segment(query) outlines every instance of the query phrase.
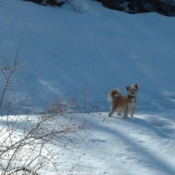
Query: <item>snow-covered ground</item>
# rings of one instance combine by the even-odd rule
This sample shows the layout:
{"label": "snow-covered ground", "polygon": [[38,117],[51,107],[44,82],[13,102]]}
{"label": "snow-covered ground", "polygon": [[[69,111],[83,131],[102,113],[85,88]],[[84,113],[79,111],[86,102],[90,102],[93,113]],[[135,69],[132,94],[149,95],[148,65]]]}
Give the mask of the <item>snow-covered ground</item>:
{"label": "snow-covered ground", "polygon": [[[59,153],[56,155],[59,163],[57,167],[57,172],[53,167],[47,169],[47,173],[43,168],[44,174],[54,175],[63,174],[70,175],[75,174],[80,175],[89,174],[87,175],[94,174],[103,175],[107,174],[112,175],[145,175],[149,174],[154,175],[170,175],[175,174],[175,124],[174,113],[171,112],[167,113],[141,114],[136,114],[134,118],[120,118],[115,115],[111,118],[108,117],[107,113],[103,112],[104,113],[80,114],[74,114],[74,121],[79,124],[84,118],[89,129],[85,132],[81,130],[80,137],[75,135],[69,134],[66,135],[66,139],[70,139],[74,138],[72,143],[66,146],[66,149],[58,147],[55,148],[54,152]],[[6,122],[6,116],[1,117],[1,128]],[[23,132],[24,121],[22,118],[22,125],[17,127]],[[30,117],[33,124],[35,117]],[[15,136],[14,140],[18,139],[19,136]],[[61,139],[64,143],[65,136]],[[37,172],[41,174],[42,170]],[[14,121],[12,125],[14,129]],[[22,135],[19,132],[18,135]],[[9,125],[11,125],[9,120]],[[61,140],[58,140],[59,143]]]}
{"label": "snow-covered ground", "polygon": [[[33,3],[16,0],[0,0],[0,53],[3,57],[4,52],[10,63],[14,59],[19,42],[21,41],[18,59],[24,64],[18,71],[16,77],[20,82],[10,87],[7,95],[7,99],[26,99],[26,96],[31,96],[35,95],[36,100],[33,106],[36,110],[42,110],[46,103],[51,103],[53,99],[57,96],[66,100],[75,96],[77,100],[82,102],[86,96],[86,104],[89,103],[98,107],[95,113],[85,114],[77,114],[77,118],[81,117],[86,118],[89,127],[88,132],[88,136],[85,140],[86,144],[79,138],[77,138],[77,144],[70,146],[71,151],[65,150],[62,163],[59,167],[60,171],[69,171],[73,164],[78,164],[74,169],[84,172],[95,172],[101,175],[105,174],[116,175],[145,175],[149,174],[154,175],[170,175],[175,174],[175,126],[174,122],[175,118],[175,84],[174,79],[175,71],[174,67],[175,59],[175,51],[174,47],[175,43],[175,22],[174,18],[170,18],[153,13],[132,15],[107,9],[103,7],[100,3],[88,0],[76,0],[79,11],[74,12],[68,4],[61,8],[40,6]],[[118,118],[116,114],[111,118],[106,117],[109,109],[109,104],[106,99],[108,93],[111,89],[116,87],[121,89],[125,94],[125,87],[135,83],[139,85],[137,112],[134,119],[128,118],[129,119]],[[1,80],[0,86],[3,87],[3,76],[0,76]],[[47,174],[54,175],[54,172],[51,171]],[[94,110],[89,107],[88,111]]]}
{"label": "snow-covered ground", "polygon": [[96,114],[88,115],[88,123],[90,127],[90,135],[88,139],[87,145],[79,144],[73,149],[80,154],[86,153],[81,159],[78,166],[80,170],[90,171],[96,171],[99,175],[105,174],[116,175],[145,175],[149,174],[156,175],[171,175],[175,173],[175,160],[174,156],[175,146],[174,148],[175,140],[175,130],[174,117],[173,113],[157,114],[137,114],[134,119],[123,119],[115,117],[111,118],[107,118],[107,113],[102,113],[100,116],[97,112]]}

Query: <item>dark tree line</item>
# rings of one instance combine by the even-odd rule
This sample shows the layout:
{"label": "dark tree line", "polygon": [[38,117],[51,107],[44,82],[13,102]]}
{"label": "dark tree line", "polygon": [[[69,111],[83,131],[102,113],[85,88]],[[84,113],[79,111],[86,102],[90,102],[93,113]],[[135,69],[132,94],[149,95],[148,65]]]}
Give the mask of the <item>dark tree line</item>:
{"label": "dark tree line", "polygon": [[95,0],[102,3],[103,5],[103,6],[107,7],[111,9],[122,11],[133,14],[137,13],[154,12],[168,16],[175,16],[175,2],[172,0]]}
{"label": "dark tree line", "polygon": [[47,0],[46,2],[43,0],[25,0],[23,1],[28,1],[36,3],[42,5],[50,5],[61,6],[66,2],[62,0],[57,1],[59,0]]}
{"label": "dark tree line", "polygon": [[[151,12],[155,12],[163,15],[170,16],[175,16],[175,1],[171,0],[91,0],[93,1],[97,1],[102,3],[103,5],[104,6],[111,9],[126,12],[131,14],[142,13]],[[75,12],[78,9],[75,4],[74,0],[22,0],[25,1],[29,1],[42,5],[61,6],[66,3],[70,5]]]}

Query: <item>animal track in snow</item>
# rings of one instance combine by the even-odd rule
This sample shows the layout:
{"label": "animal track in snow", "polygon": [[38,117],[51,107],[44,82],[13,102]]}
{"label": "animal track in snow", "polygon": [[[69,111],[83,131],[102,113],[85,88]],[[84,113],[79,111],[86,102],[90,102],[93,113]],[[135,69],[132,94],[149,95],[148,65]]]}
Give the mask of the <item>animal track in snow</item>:
{"label": "animal track in snow", "polygon": [[173,128],[169,127],[165,126],[167,127],[162,127],[162,129],[161,130],[166,133],[169,134],[174,133],[175,132]]}
{"label": "animal track in snow", "polygon": [[151,120],[150,123],[151,124],[157,127],[164,127],[162,126],[167,125],[166,121],[160,120]]}
{"label": "animal track in snow", "polygon": [[175,133],[175,128],[172,123],[167,122],[167,120],[161,119],[152,119],[151,121],[150,119],[150,124],[158,128],[163,132],[166,134],[171,134]]}

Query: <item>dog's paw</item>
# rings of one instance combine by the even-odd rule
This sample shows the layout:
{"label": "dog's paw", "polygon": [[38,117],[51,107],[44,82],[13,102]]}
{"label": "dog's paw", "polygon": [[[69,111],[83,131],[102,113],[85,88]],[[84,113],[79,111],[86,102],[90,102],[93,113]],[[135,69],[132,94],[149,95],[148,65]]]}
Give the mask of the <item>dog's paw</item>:
{"label": "dog's paw", "polygon": [[123,118],[128,118],[128,116],[124,115]]}

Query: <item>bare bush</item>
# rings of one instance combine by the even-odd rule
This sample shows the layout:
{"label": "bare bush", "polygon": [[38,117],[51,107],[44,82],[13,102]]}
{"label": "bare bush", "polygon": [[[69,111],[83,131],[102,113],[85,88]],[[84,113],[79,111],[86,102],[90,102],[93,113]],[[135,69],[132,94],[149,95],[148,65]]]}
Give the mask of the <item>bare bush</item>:
{"label": "bare bush", "polygon": [[12,83],[12,77],[14,76],[18,69],[18,68],[23,64],[18,61],[18,54],[20,46],[20,43],[19,43],[16,54],[14,59],[14,63],[11,65],[9,64],[7,59],[6,56],[7,55],[4,55],[2,60],[0,70],[3,76],[5,81],[4,85],[2,89],[3,89],[0,96],[0,111],[1,111],[5,96],[10,85],[12,85],[13,81]]}
{"label": "bare bush", "polygon": [[20,171],[26,174],[37,174],[41,171],[47,169],[45,168],[49,166],[54,168],[56,172],[59,168],[58,164],[60,159],[59,158],[59,151],[62,149],[66,149],[66,147],[74,141],[70,135],[79,135],[79,131],[86,129],[86,125],[85,121],[78,124],[74,121],[75,118],[71,115],[65,116],[67,115],[49,114],[51,115],[45,114],[46,115],[30,116],[5,116],[1,121],[0,138],[0,168],[1,172],[7,173],[9,175]]}
{"label": "bare bush", "polygon": [[[21,106],[21,110],[19,110],[19,115],[11,115],[11,111],[15,105],[13,102],[8,102],[6,106],[7,110],[6,115],[0,118],[0,173],[3,175],[21,175],[32,175],[47,174],[48,169],[51,168],[56,172],[59,170],[60,156],[59,152],[63,149],[67,149],[68,146],[74,142],[75,136],[79,136],[83,141],[83,136],[80,135],[81,131],[87,129],[86,122],[82,120],[77,122],[75,112],[79,105],[76,105],[75,98],[73,98],[66,102],[58,98],[53,102],[53,105],[46,110],[40,114],[36,115],[22,115],[25,110],[25,106]],[[3,90],[1,95],[0,102],[0,109],[2,109],[3,103],[8,89],[11,84],[12,77],[14,76],[18,69],[22,65],[18,61],[18,57],[19,45],[16,53],[15,60],[12,66],[9,66],[7,59],[3,58],[3,64],[0,70],[4,77],[5,82]]]}
{"label": "bare bush", "polygon": [[83,98],[82,102],[80,102],[82,108],[82,112],[85,113],[90,113],[90,111],[93,111],[98,109],[98,106],[91,104],[90,101],[89,91],[87,87],[87,86],[86,84],[82,90],[83,94]]}

